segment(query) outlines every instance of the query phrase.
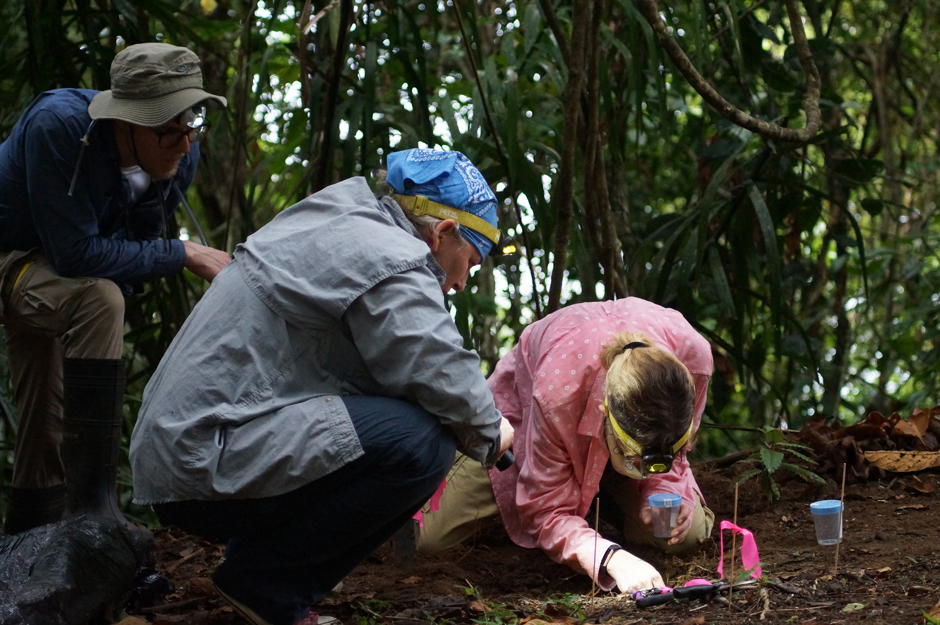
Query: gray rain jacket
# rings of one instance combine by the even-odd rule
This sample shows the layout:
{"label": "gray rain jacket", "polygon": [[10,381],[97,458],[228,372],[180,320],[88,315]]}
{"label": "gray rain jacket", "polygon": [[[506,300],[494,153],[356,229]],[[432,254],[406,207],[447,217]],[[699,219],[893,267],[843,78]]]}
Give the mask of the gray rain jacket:
{"label": "gray rain jacket", "polygon": [[480,371],[478,356],[466,350],[441,294],[443,272],[395,202],[387,198],[376,199],[363,178],[354,178],[326,188],[281,213],[236,249],[234,260],[219,274],[176,336],[146,388],[130,447],[135,503],[150,504],[193,499],[253,498],[279,495],[314,481],[361,456],[363,451],[340,396],[356,394],[402,398],[421,405],[454,431],[460,451],[490,466],[498,456],[500,415]]}

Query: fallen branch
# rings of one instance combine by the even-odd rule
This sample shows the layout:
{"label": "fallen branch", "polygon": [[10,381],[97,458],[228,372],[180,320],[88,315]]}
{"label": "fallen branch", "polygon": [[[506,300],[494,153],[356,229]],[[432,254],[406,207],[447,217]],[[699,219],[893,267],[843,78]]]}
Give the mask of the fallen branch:
{"label": "fallen branch", "polygon": [[204,549],[200,548],[187,555],[180,559],[167,565],[165,573],[166,572],[168,575],[173,573],[182,565],[192,560],[198,555],[204,553]]}
{"label": "fallen branch", "polygon": [[191,599],[155,606],[141,608],[140,612],[144,614],[150,614],[166,612],[190,607],[202,603],[208,599],[205,597],[198,597]]}

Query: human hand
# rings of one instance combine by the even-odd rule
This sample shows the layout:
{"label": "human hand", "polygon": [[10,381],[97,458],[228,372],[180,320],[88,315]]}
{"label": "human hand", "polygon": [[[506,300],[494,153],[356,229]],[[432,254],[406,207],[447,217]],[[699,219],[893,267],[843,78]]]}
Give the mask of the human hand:
{"label": "human hand", "polygon": [[500,428],[500,456],[513,445],[514,431],[512,426],[508,420],[504,417],[501,417]]}
{"label": "human hand", "polygon": [[[671,532],[671,537],[667,544],[674,545],[683,542],[692,527],[692,521],[695,510],[685,503],[680,506],[676,527]],[[652,511],[650,507],[646,506],[639,511],[640,519],[648,531],[652,534]]]}
{"label": "human hand", "polygon": [[211,282],[222,269],[231,260],[231,256],[226,252],[198,244],[191,241],[182,241],[186,255],[184,267],[199,277]]}
{"label": "human hand", "polygon": [[661,576],[653,566],[620,548],[612,554],[606,566],[608,574],[613,577],[619,590],[623,593],[627,593],[665,585]]}

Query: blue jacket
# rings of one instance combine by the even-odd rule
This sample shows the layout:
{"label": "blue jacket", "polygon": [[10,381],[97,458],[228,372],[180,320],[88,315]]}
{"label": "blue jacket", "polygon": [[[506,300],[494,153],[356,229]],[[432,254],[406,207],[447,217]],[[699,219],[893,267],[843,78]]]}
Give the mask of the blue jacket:
{"label": "blue jacket", "polygon": [[[121,175],[112,122],[105,120],[97,121],[89,132],[91,120],[86,108],[98,91],[74,89],[60,89],[43,93],[30,104],[0,148],[0,251],[40,248],[60,275],[108,278],[119,283],[132,284],[180,272],[186,256],[180,240],[157,240],[163,229],[162,206],[154,183],[135,204],[131,204],[129,187]],[[163,181],[167,212],[179,206],[180,196],[191,184],[199,158],[198,143],[180,162],[173,184]],[[79,166],[81,139],[88,133],[88,142]],[[78,170],[73,195],[68,193],[77,166]]]}

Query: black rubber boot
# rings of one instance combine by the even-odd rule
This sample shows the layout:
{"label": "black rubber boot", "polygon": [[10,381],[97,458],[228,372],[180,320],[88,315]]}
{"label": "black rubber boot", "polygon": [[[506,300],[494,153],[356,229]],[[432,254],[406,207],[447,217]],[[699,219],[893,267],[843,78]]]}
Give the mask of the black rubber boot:
{"label": "black rubber boot", "polygon": [[81,359],[65,358],[63,365],[63,399],[64,403],[62,453],[68,493],[65,518],[86,514],[114,519],[130,525],[119,509],[116,492],[116,478],[119,460],[123,415],[123,400],[126,373],[123,361],[119,359]]}
{"label": "black rubber boot", "polygon": [[4,531],[10,535],[19,533],[37,527],[61,520],[65,508],[66,498],[66,486],[62,484],[45,488],[33,489],[12,488],[10,494],[6,515]]}

